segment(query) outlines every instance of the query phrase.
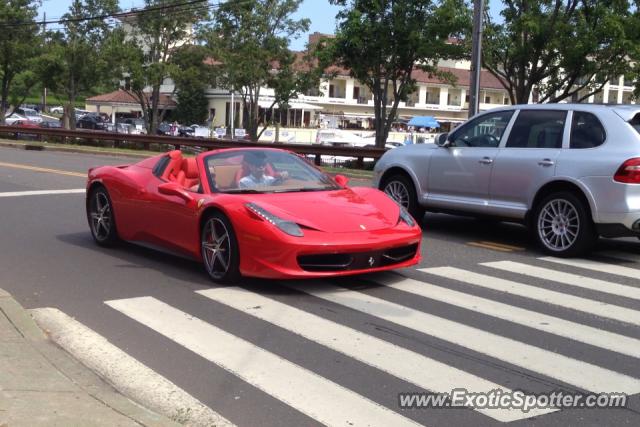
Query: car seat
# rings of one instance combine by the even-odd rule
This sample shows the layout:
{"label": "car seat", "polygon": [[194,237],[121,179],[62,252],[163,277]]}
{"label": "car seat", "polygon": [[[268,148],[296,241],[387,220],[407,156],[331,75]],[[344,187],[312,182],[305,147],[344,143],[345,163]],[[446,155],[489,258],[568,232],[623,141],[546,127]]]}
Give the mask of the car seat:
{"label": "car seat", "polygon": [[168,153],[169,159],[170,159],[162,174],[161,178],[167,181],[174,182],[178,179],[178,175],[182,168],[182,164],[183,160],[181,150],[174,150]]}
{"label": "car seat", "polygon": [[182,163],[182,167],[181,172],[183,173],[184,177],[180,184],[187,188],[198,186],[200,183],[199,172],[198,170],[196,158],[184,158]]}

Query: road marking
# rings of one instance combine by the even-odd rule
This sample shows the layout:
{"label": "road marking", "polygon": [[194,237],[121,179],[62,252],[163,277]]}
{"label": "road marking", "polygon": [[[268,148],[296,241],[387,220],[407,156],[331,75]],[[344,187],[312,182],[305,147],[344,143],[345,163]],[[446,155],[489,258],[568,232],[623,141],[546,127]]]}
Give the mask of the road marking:
{"label": "road marking", "polygon": [[377,425],[390,426],[414,426],[418,424],[364,397],[306,369],[186,313],[172,307],[152,297],[135,298],[107,301],[106,304],[161,334],[230,372],[252,385],[325,425],[338,426],[352,425],[361,426]]}
{"label": "road marking", "polygon": [[112,385],[119,391],[145,406],[170,418],[183,420],[187,425],[213,425],[222,427],[233,426],[230,422],[203,404],[185,391],[109,342],[102,336],[54,307],[29,310],[42,329],[47,331],[53,341]]}
{"label": "road marking", "polygon": [[625,277],[636,279],[640,279],[640,269],[631,268],[619,265],[606,263],[583,259],[563,259],[552,257],[544,257],[539,259],[549,262],[581,268]]}
{"label": "road marking", "polygon": [[34,171],[41,172],[58,174],[63,175],[81,177],[86,178],[88,174],[84,173],[80,173],[76,172],[45,168],[38,167],[20,164],[8,163],[4,162],[0,162],[0,167],[6,167]]}
{"label": "road marking", "polygon": [[[300,283],[295,289],[358,311],[475,351],[497,359],[596,393],[617,391],[632,394],[640,392],[640,380],[623,374],[518,341],[504,337],[473,327],[409,308],[358,292],[336,287],[326,283]],[[289,287],[293,284],[283,283]]]}
{"label": "road marking", "polygon": [[504,248],[499,246],[495,246],[495,245],[478,242],[468,242],[467,245],[469,246],[476,247],[493,250],[503,252],[510,252],[514,251],[512,249]]}
{"label": "road marking", "polygon": [[506,249],[510,249],[516,251],[521,251],[526,249],[523,247],[510,245],[502,243],[487,241],[481,241],[480,243],[494,246],[499,247]]}
{"label": "road marking", "polygon": [[0,193],[0,197],[19,197],[23,196],[44,195],[70,194],[85,194],[87,190],[83,188],[81,189],[55,190],[42,190],[30,191],[10,192],[6,192]]}
{"label": "road marking", "polygon": [[640,300],[640,287],[636,287],[618,284],[611,282],[564,272],[525,264],[511,261],[493,262],[481,263],[480,265],[527,276],[546,280],[581,288],[605,293],[632,299]]}
{"label": "road marking", "polygon": [[388,287],[452,305],[560,336],[633,357],[640,358],[640,340],[633,338],[536,312],[434,285],[424,282],[407,278],[396,274],[385,274],[380,276],[373,277],[372,280]]}
{"label": "road marking", "polygon": [[[240,288],[219,288],[197,291],[198,294],[280,327],[367,364],[424,389],[440,393],[449,393],[453,389],[463,387],[472,392],[480,393],[500,389],[507,393],[512,391],[507,388],[385,341],[356,330]],[[533,417],[554,411],[553,409],[537,410],[533,413],[504,409],[479,409],[478,411],[499,421],[506,422]]]}
{"label": "road marking", "polygon": [[468,284],[523,297],[566,308],[579,311],[598,316],[640,326],[640,312],[635,310],[610,304],[532,286],[492,276],[472,272],[452,267],[437,267],[433,268],[418,269],[420,271],[463,282]]}

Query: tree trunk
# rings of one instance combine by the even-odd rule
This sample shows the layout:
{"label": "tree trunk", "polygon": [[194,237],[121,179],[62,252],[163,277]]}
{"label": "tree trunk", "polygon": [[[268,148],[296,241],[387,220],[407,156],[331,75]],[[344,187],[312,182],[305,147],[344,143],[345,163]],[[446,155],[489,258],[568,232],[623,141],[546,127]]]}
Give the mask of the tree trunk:
{"label": "tree trunk", "polygon": [[75,102],[69,101],[63,105],[63,115],[62,122],[64,129],[75,130],[76,126],[75,119],[75,112],[74,108]]}

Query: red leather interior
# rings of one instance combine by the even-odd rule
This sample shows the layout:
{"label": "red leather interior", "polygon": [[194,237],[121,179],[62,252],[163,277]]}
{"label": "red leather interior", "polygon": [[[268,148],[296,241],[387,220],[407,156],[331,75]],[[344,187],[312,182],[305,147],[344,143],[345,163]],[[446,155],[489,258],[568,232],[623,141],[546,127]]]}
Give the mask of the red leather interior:
{"label": "red leather interior", "polygon": [[162,178],[168,181],[176,183],[186,188],[190,188],[199,185],[200,183],[199,173],[196,160],[195,158],[183,158],[182,154],[179,150],[175,150],[168,153],[170,160],[162,175]]}

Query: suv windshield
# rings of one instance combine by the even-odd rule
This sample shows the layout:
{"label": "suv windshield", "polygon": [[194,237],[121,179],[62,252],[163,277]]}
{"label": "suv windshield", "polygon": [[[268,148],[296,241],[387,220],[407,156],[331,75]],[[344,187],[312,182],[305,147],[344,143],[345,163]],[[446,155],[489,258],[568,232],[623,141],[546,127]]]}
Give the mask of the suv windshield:
{"label": "suv windshield", "polygon": [[247,149],[213,154],[204,158],[209,181],[216,192],[231,193],[277,193],[311,191],[335,190],[340,188],[329,176],[308,164],[305,160],[294,154],[285,151],[273,150]]}

